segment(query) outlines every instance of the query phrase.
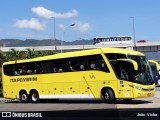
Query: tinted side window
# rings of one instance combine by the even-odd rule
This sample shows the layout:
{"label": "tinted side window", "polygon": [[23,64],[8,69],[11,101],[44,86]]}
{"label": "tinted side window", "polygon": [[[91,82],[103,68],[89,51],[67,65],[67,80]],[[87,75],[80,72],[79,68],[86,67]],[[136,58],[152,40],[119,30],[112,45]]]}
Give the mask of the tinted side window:
{"label": "tinted side window", "polygon": [[125,54],[121,54],[113,53],[107,53],[106,56],[108,59],[109,60],[114,60],[122,58],[127,58]]}
{"label": "tinted side window", "polygon": [[5,75],[12,76],[14,75],[14,71],[15,69],[13,65],[4,65],[3,67],[4,73]]}
{"label": "tinted side window", "polygon": [[80,57],[70,58],[69,62],[70,70],[71,71],[80,71],[87,70],[88,69],[87,64],[87,60],[85,56]]}
{"label": "tinted side window", "polygon": [[48,73],[52,73],[65,72],[69,72],[68,59],[56,59],[54,60],[49,60],[38,62],[36,62],[36,66],[37,68],[36,69],[38,74],[41,73],[43,74]]}
{"label": "tinted side window", "polygon": [[61,72],[69,72],[70,70],[69,71],[69,66],[68,59],[61,59],[57,60],[54,60],[53,69],[54,71]]}
{"label": "tinted side window", "polygon": [[24,75],[35,74],[35,72],[36,68],[34,63],[22,63],[18,64],[6,65],[4,65],[3,69],[4,67],[4,74],[10,76]]}
{"label": "tinted side window", "polygon": [[101,55],[90,55],[92,56],[88,56],[88,66],[89,70],[97,70],[106,72],[110,72],[106,64]]}
{"label": "tinted side window", "polygon": [[84,56],[72,58],[70,58],[69,62],[70,70],[73,71],[77,71],[92,70],[97,70],[102,71],[109,72],[109,70],[106,64],[101,55],[90,55],[88,56]]}
{"label": "tinted side window", "polygon": [[37,68],[37,73],[52,73],[53,71],[52,72],[52,67],[54,63],[55,62],[51,61],[46,60],[48,61],[37,62],[37,66],[36,70]]}

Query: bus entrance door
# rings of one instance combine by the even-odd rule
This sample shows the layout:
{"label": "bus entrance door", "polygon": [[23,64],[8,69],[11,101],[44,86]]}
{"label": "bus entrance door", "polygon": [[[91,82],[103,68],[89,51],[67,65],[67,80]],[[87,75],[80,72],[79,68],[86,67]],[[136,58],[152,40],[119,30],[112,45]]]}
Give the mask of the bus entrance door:
{"label": "bus entrance door", "polygon": [[119,71],[120,85],[120,89],[119,94],[121,98],[126,98],[124,99],[133,98],[133,90],[132,85],[133,87],[132,83],[133,84],[132,80],[133,78],[133,72],[132,67],[130,62],[123,61],[119,61]]}

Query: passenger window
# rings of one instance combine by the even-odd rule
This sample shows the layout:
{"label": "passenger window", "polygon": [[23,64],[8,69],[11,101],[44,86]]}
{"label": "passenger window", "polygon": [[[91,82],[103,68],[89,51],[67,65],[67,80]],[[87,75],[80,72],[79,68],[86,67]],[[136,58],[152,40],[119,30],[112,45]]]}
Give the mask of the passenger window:
{"label": "passenger window", "polygon": [[127,58],[125,54],[121,54],[113,53],[107,53],[106,56],[108,59],[109,60],[116,60],[120,58]]}
{"label": "passenger window", "polygon": [[56,71],[59,72],[69,72],[69,68],[68,59],[61,59],[57,60],[54,60],[54,67],[53,68],[56,73]]}
{"label": "passenger window", "polygon": [[88,60],[89,70],[97,70],[107,72],[109,72],[109,70],[106,64],[101,55],[90,55],[92,56],[88,56]]}
{"label": "passenger window", "polygon": [[83,57],[70,58],[69,62],[70,70],[71,71],[82,71],[87,69],[87,64],[86,57],[85,57],[81,56]]}
{"label": "passenger window", "polygon": [[34,72],[35,74],[39,74],[43,73],[42,67],[43,66],[39,63],[34,64],[36,65]]}
{"label": "passenger window", "polygon": [[15,66],[13,65],[5,65],[3,66],[4,72],[4,74],[9,76],[13,76],[15,71]]}

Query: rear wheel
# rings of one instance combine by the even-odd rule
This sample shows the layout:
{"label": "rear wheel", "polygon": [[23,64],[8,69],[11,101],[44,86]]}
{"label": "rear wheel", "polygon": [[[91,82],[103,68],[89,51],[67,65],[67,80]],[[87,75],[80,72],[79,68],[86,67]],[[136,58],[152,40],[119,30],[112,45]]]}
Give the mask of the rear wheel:
{"label": "rear wheel", "polygon": [[29,102],[29,97],[26,91],[21,91],[19,94],[19,100],[21,103],[25,103]]}
{"label": "rear wheel", "polygon": [[115,99],[115,97],[113,91],[109,89],[105,90],[102,94],[104,99],[106,103],[113,103]]}
{"label": "rear wheel", "polygon": [[32,91],[30,94],[30,101],[33,103],[37,103],[39,100],[39,95],[37,91]]}

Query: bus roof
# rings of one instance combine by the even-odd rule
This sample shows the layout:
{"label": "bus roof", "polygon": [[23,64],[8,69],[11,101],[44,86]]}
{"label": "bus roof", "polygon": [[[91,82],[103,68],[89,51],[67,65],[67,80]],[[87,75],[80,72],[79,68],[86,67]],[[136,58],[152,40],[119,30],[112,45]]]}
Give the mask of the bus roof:
{"label": "bus roof", "polygon": [[3,65],[8,64],[22,63],[27,62],[41,61],[46,60],[56,59],[65,58],[74,57],[83,56],[95,54],[98,54],[102,52],[105,53],[117,53],[128,54],[135,55],[144,56],[144,54],[140,52],[126,49],[116,48],[99,48],[95,49],[91,49],[87,50],[75,51],[71,52],[59,53],[54,55],[50,55],[46,56],[38,57],[30,59],[19,60],[11,61],[3,63]]}

